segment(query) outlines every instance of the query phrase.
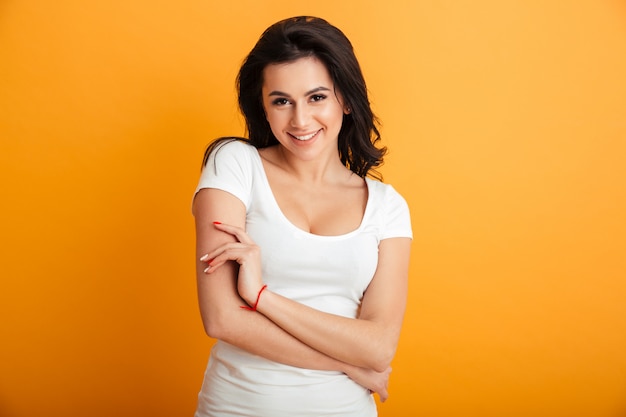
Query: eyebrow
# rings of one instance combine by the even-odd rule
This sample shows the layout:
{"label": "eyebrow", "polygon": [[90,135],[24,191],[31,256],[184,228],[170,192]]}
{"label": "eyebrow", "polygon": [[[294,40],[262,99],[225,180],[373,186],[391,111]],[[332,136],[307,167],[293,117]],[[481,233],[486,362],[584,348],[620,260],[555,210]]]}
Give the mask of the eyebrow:
{"label": "eyebrow", "polygon": [[[306,92],[305,95],[306,96],[322,91],[331,91],[330,89],[326,87],[321,86],[316,88],[315,88]],[[271,92],[267,95],[272,96],[277,96],[290,97],[290,95],[286,93],[279,91],[273,91]]]}

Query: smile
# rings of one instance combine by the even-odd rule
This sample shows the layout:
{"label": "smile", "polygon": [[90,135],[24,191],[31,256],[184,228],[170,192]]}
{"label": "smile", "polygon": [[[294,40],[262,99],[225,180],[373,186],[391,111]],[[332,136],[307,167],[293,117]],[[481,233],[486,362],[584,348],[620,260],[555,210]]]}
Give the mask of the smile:
{"label": "smile", "polygon": [[311,139],[317,135],[321,130],[321,129],[319,130],[314,132],[306,135],[299,136],[291,134],[290,135],[294,138],[300,141],[306,141]]}

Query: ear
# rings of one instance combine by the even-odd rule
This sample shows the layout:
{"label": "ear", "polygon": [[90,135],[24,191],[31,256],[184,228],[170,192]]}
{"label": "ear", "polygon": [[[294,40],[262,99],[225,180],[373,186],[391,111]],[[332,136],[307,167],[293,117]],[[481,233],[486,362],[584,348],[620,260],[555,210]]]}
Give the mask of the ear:
{"label": "ear", "polygon": [[351,113],[351,108],[348,106],[344,106],[343,112],[347,115]]}

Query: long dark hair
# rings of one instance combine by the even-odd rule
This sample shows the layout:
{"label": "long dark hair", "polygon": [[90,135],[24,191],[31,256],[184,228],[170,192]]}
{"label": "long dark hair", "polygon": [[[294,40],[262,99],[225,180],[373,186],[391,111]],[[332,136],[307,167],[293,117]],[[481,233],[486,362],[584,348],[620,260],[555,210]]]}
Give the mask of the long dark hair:
{"label": "long dark hair", "polygon": [[362,177],[368,175],[381,180],[381,176],[373,168],[381,166],[387,148],[375,146],[380,140],[378,121],[371,109],[364,77],[350,41],[340,30],[321,18],[306,16],[299,16],[280,21],[267,28],[243,63],[237,77],[238,100],[240,109],[245,119],[248,139],[238,138],[220,138],[210,145],[205,154],[203,166],[208,161],[208,156],[218,144],[226,140],[241,139],[258,148],[262,148],[278,144],[266,118],[262,100],[263,71],[268,64],[292,62],[305,57],[315,57],[325,65],[336,88],[343,98],[345,107],[350,109],[349,114],[345,114],[338,139],[338,151],[342,163],[352,171]]}

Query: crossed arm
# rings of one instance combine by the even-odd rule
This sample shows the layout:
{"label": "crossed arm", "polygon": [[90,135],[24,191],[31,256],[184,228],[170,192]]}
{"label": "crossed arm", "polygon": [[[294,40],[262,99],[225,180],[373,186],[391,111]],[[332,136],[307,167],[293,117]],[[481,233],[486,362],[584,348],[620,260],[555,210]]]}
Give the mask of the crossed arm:
{"label": "crossed arm", "polygon": [[405,307],[410,240],[403,238],[383,240],[379,246],[379,260],[376,273],[363,298],[359,315],[355,320],[318,311],[283,297],[266,289],[259,301],[256,315],[238,307],[247,304],[254,305],[263,283],[261,273],[260,250],[245,233],[245,206],[231,194],[216,189],[203,189],[196,196],[194,202],[197,242],[197,278],[200,309],[205,329],[208,335],[239,347],[247,351],[277,362],[301,368],[342,371],[358,383],[379,394],[383,401],[387,396],[386,385],[392,359],[397,345]]}

